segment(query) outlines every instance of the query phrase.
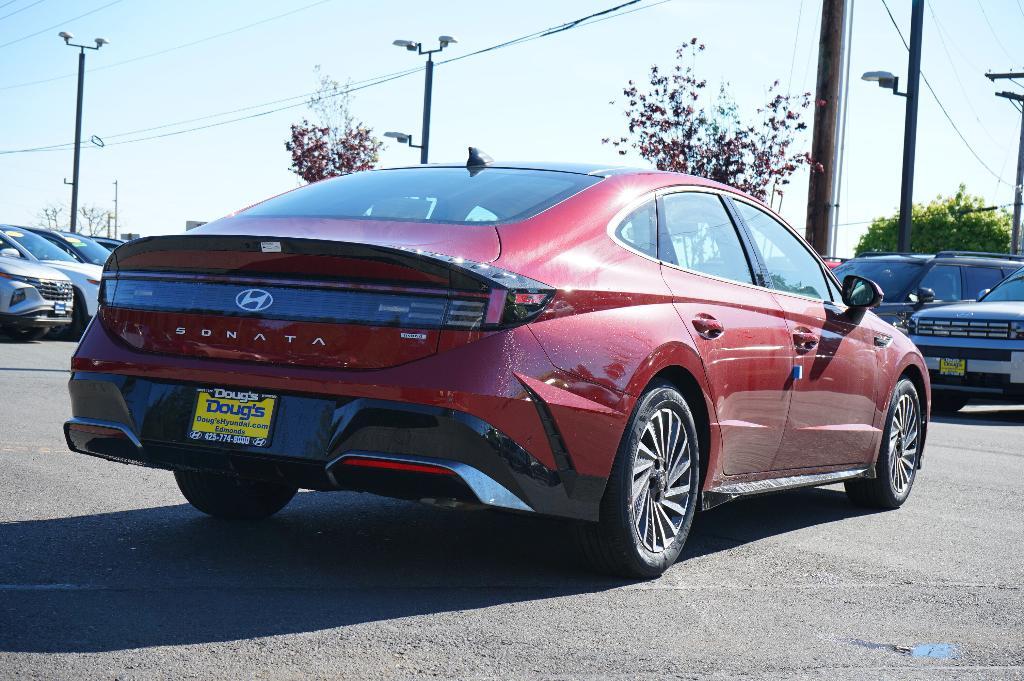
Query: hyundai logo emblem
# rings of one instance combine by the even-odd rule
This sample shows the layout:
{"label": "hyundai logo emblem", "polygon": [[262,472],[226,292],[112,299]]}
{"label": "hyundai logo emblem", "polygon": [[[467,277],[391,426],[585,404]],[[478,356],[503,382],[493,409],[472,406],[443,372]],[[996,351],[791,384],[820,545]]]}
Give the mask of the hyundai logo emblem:
{"label": "hyundai logo emblem", "polygon": [[258,312],[269,308],[273,303],[273,296],[267,291],[260,289],[245,289],[238,293],[235,299],[236,306],[243,310],[250,312]]}

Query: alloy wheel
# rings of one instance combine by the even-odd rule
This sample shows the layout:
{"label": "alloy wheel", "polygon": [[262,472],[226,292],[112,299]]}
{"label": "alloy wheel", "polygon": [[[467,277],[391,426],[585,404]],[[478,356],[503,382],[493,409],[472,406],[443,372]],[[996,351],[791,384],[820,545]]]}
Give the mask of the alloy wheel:
{"label": "alloy wheel", "polygon": [[637,537],[645,548],[654,553],[664,552],[675,540],[692,502],[689,445],[687,433],[680,415],[670,408],[663,407],[655,411],[646,424],[639,439],[633,459],[632,489],[630,503],[633,525]]}
{"label": "alloy wheel", "polygon": [[916,468],[920,441],[920,422],[917,403],[910,395],[904,394],[899,397],[893,416],[889,440],[889,473],[893,491],[897,496],[902,496],[910,485]]}

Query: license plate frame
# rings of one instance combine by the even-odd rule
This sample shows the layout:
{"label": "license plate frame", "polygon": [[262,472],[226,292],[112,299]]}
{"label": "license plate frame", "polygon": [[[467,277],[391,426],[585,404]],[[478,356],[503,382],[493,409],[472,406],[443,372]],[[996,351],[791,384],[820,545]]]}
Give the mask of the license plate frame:
{"label": "license plate frame", "polygon": [[[266,448],[271,446],[280,400],[279,395],[244,390],[202,387],[197,388],[194,405],[186,434],[188,440],[208,445]],[[264,412],[256,414],[261,407]]]}
{"label": "license plate frame", "polygon": [[62,316],[67,314],[67,306],[66,302],[57,301],[59,302],[54,302],[53,310],[54,314],[58,316]]}
{"label": "license plate frame", "polygon": [[963,377],[966,372],[966,359],[960,358],[939,358],[939,374],[945,376],[952,376]]}

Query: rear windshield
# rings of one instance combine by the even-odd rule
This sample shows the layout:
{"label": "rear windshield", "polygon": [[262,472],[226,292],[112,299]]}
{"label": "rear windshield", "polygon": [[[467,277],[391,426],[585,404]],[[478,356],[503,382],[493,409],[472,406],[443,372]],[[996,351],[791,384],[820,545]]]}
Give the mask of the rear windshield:
{"label": "rear windshield", "polygon": [[600,181],[600,177],[552,171],[487,168],[471,172],[464,168],[414,168],[354,173],[313,184],[261,203],[245,211],[242,215],[255,216],[368,219],[467,224],[508,222],[529,218]]}
{"label": "rear windshield", "polygon": [[872,280],[880,286],[889,301],[895,302],[896,297],[907,291],[911,283],[922,267],[924,263],[911,261],[897,261],[866,259],[856,259],[843,263],[832,271],[841,282],[845,276],[853,274]]}

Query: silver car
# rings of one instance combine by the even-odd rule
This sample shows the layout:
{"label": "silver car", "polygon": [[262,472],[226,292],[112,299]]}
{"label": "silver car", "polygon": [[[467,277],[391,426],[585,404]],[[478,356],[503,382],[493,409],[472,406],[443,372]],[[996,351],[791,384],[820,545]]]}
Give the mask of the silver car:
{"label": "silver car", "polygon": [[73,287],[68,277],[50,267],[24,259],[16,249],[0,247],[0,331],[15,340],[37,340],[54,327],[70,325],[73,314]]}
{"label": "silver car", "polygon": [[908,323],[909,335],[924,356],[930,373],[934,410],[939,411],[956,411],[966,405],[971,398],[1008,399],[1024,403],[1024,267],[1013,273],[981,297],[977,303],[954,304],[922,311],[912,316]]}
{"label": "silver car", "polygon": [[25,228],[0,224],[0,248],[12,248],[18,251],[22,258],[51,267],[63,273],[71,280],[74,290],[76,304],[72,321],[66,328],[67,332],[62,337],[76,341],[97,310],[99,289],[102,271],[102,266],[80,262],[70,255],[46,239]]}

